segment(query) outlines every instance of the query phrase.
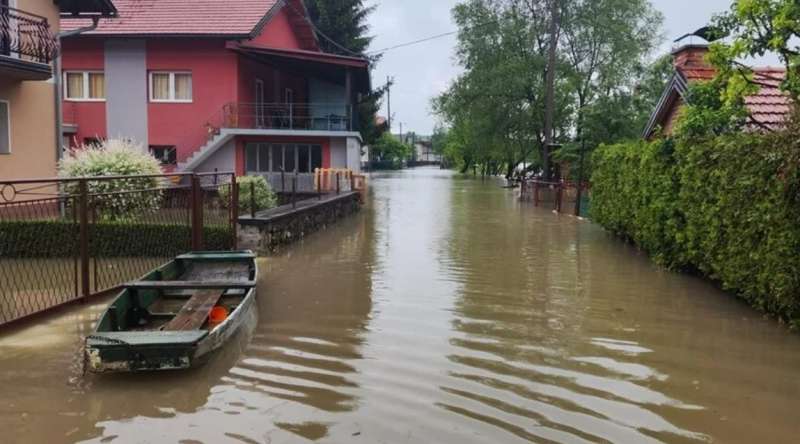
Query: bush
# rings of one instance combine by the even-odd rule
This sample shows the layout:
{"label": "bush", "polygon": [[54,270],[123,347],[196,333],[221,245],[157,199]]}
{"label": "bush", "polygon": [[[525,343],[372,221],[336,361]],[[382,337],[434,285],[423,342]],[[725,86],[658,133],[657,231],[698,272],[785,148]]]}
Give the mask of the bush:
{"label": "bush", "polygon": [[799,132],[772,135],[734,134],[714,137],[631,143],[601,147],[594,155],[592,217],[607,229],[630,239],[653,256],[658,262],[671,268],[696,271],[718,282],[756,307],[790,322],[795,327],[800,326],[800,207],[796,192],[800,187],[800,177],[792,160],[798,149]]}
{"label": "bush", "polygon": [[[276,207],[278,202],[277,197],[264,177],[260,176],[244,176],[236,178],[239,186],[239,208],[242,213],[251,211],[251,205],[252,201],[251,196],[252,187],[255,186],[255,211],[260,211]],[[230,202],[230,186],[220,187],[219,193],[222,202]]]}
{"label": "bush", "polygon": [[[118,140],[109,140],[98,146],[84,146],[71,152],[59,165],[59,176],[63,178],[142,175],[156,175],[162,173],[159,162],[141,146],[128,141]],[[163,179],[155,178],[127,178],[125,179],[87,181],[89,193],[101,195],[93,199],[92,203],[97,210],[98,217],[102,220],[117,220],[159,210],[162,196],[159,191],[152,191],[160,186]],[[77,184],[71,182],[65,190],[71,194],[77,194]],[[105,193],[116,193],[135,190],[152,190],[144,192],[109,195]]]}
{"label": "bush", "polygon": [[[185,226],[166,224],[152,224],[116,222],[99,222],[90,226],[90,254],[94,257],[171,257],[184,253],[190,249],[191,241],[191,230]],[[68,258],[77,254],[79,245],[78,225],[68,221],[15,221],[11,222],[0,222],[0,258]],[[232,244],[232,233],[228,226],[206,226],[204,230],[204,249],[209,250],[228,250]]]}

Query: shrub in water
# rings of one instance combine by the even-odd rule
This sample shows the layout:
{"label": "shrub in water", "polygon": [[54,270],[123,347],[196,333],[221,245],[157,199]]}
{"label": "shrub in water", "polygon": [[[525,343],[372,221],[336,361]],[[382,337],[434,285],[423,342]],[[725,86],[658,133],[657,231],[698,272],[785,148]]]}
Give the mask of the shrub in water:
{"label": "shrub in water", "polygon": [[[125,140],[109,140],[98,146],[84,146],[71,152],[59,165],[59,176],[63,178],[118,176],[153,175],[162,174],[159,162],[140,145]],[[154,190],[161,187],[163,179],[153,178],[130,177],[121,179],[103,180],[90,180],[86,183],[91,196],[90,202],[99,218],[105,220],[118,220],[158,211],[162,198],[162,191]],[[70,182],[64,190],[70,194],[78,194],[78,183]]]}
{"label": "shrub in water", "polygon": [[[239,186],[239,203],[240,213],[251,212],[251,191],[254,186],[255,192],[255,211],[259,211],[277,207],[277,197],[264,177],[260,176],[244,176],[236,178]],[[219,191],[220,197],[222,202],[230,202],[230,187],[222,186]]]}

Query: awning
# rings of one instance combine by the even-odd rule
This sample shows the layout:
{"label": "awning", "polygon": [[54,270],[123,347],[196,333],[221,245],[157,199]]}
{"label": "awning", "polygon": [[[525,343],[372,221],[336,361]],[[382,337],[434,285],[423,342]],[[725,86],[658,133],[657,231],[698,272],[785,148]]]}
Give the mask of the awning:
{"label": "awning", "polygon": [[350,71],[353,81],[353,88],[355,92],[365,94],[371,92],[371,80],[368,60],[364,58],[344,56],[320,52],[292,49],[276,48],[250,44],[229,43],[227,47],[235,51],[266,62],[277,62],[288,69],[300,73],[313,73],[329,81],[342,85],[346,84],[346,72]]}

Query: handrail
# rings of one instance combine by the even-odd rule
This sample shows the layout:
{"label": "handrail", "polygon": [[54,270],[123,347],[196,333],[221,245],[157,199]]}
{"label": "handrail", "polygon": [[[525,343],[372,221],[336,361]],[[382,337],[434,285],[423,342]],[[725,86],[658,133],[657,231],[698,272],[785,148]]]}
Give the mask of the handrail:
{"label": "handrail", "polygon": [[49,64],[58,54],[59,46],[57,37],[52,33],[48,20],[44,17],[14,8],[0,5],[0,55],[10,56],[15,55],[23,60],[31,60],[38,63]]}

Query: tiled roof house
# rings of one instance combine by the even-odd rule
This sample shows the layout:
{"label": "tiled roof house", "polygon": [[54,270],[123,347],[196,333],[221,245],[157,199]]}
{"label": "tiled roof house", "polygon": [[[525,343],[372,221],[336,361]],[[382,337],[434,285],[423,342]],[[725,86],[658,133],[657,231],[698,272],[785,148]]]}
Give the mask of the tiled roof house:
{"label": "tiled roof house", "polygon": [[[717,71],[705,61],[708,51],[708,46],[701,44],[691,44],[678,48],[673,53],[675,71],[658,104],[652,114],[643,135],[647,140],[656,137],[659,127],[662,134],[668,135],[672,133],[681,106],[686,103],[689,85],[694,82],[711,80]],[[750,124],[753,128],[776,129],[782,126],[791,112],[791,99],[778,88],[785,77],[784,68],[756,67],[753,80],[760,86],[758,92],[745,98],[745,102],[750,112]]]}
{"label": "tiled roof house", "polygon": [[[239,174],[261,174],[273,180],[281,171],[309,176],[316,167],[360,169],[361,143],[355,105],[371,88],[369,62],[364,58],[323,53],[302,0],[114,0],[119,17],[102,21],[96,30],[63,40],[64,98],[63,114],[66,143],[73,148],[103,138],[133,138],[162,160],[166,169],[190,172],[235,171]],[[86,25],[79,20],[61,24],[67,30]]]}

